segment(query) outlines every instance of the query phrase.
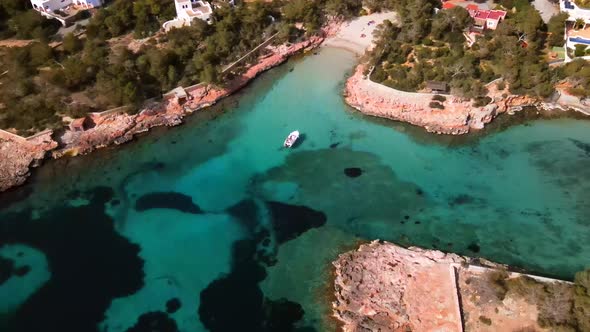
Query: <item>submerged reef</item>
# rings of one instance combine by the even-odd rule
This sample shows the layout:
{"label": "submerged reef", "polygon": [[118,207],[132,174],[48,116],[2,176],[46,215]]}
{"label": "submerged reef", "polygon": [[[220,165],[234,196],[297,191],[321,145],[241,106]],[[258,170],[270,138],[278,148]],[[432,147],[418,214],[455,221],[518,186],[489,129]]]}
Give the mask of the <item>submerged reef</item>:
{"label": "submerged reef", "polygon": [[161,208],[166,209],[175,209],[182,212],[196,214],[203,213],[199,206],[195,204],[190,196],[181,193],[173,192],[156,192],[144,195],[138,198],[136,202],[135,209],[138,211],[142,211]]}
{"label": "submerged reef", "polygon": [[130,242],[115,231],[113,219],[105,213],[105,204],[111,200],[113,193],[112,189],[100,187],[86,193],[90,197],[89,204],[75,207],[65,205],[53,208],[34,219],[30,211],[3,215],[0,221],[0,247],[9,244],[23,244],[41,251],[47,258],[51,274],[51,278],[26,300],[14,313],[6,318],[6,330],[13,332],[61,331],[66,332],[94,331],[104,317],[104,313],[114,298],[130,295],[143,287],[143,261],[138,255],[140,247]]}
{"label": "submerged reef", "polygon": [[[304,206],[296,206],[278,202],[262,202],[258,205],[250,199],[239,203],[229,209],[230,214],[237,218],[252,235],[248,238],[234,243],[232,250],[232,267],[230,273],[212,282],[200,295],[199,317],[206,328],[212,331],[277,331],[310,331],[310,328],[296,328],[294,324],[302,319],[305,313],[300,304],[286,299],[272,300],[265,297],[259,285],[267,276],[266,267],[273,264],[276,259],[275,254],[281,244],[297,237],[311,228],[320,227],[326,223],[326,217],[323,213]],[[263,215],[259,208],[268,209],[271,229],[267,229],[255,220]],[[272,243],[275,247],[270,249]]]}

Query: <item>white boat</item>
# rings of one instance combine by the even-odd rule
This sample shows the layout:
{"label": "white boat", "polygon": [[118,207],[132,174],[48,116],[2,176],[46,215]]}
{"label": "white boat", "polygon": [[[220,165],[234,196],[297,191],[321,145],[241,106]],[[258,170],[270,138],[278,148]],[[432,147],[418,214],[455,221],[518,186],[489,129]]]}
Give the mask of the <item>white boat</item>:
{"label": "white boat", "polygon": [[284,143],[284,147],[288,148],[292,147],[299,137],[300,134],[299,131],[292,131],[285,140]]}

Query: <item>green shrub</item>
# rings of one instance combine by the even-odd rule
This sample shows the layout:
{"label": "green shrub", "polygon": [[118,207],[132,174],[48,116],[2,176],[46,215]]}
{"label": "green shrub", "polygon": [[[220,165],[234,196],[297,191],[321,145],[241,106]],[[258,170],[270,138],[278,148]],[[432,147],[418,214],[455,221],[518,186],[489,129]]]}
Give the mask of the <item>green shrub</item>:
{"label": "green shrub", "polygon": [[492,324],[492,320],[489,318],[484,316],[480,316],[479,319],[479,321],[488,326],[491,326]]}
{"label": "green shrub", "polygon": [[492,100],[493,99],[487,96],[482,96],[474,98],[474,101],[473,106],[476,107],[480,107],[488,105]]}
{"label": "green shrub", "polygon": [[83,10],[78,12],[74,15],[73,20],[76,21],[90,18],[91,16],[89,10]]}
{"label": "green shrub", "polygon": [[434,109],[443,109],[445,108],[443,104],[442,104],[438,102],[434,101],[429,103],[429,106]]}
{"label": "green shrub", "polygon": [[372,80],[376,82],[382,82],[386,80],[387,80],[388,76],[386,72],[380,67],[382,66],[379,66],[375,68],[371,75],[371,80]]}
{"label": "green shrub", "polygon": [[506,283],[506,279],[508,276],[508,272],[504,270],[496,270],[486,274],[487,280],[495,291],[496,296],[499,300],[503,300],[508,292],[508,288]]}
{"label": "green shrub", "polygon": [[434,95],[432,98],[433,101],[443,102],[446,101],[446,97],[441,95]]}
{"label": "green shrub", "polygon": [[586,53],[587,45],[577,44],[576,46],[575,44],[574,56],[577,57],[582,57],[586,55]]}

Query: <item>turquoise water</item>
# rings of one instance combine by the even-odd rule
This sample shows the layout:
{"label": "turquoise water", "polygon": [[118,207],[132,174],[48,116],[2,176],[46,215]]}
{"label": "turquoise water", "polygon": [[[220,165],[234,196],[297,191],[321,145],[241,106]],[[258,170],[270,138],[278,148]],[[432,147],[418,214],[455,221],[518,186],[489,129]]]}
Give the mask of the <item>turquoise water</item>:
{"label": "turquoise water", "polygon": [[[346,73],[351,71],[357,59],[345,50],[323,49],[319,54],[295,60],[264,75],[244,91],[212,109],[193,115],[183,127],[158,129],[128,145],[100,150],[90,155],[52,162],[38,170],[29,185],[0,197],[6,201],[0,222],[0,256],[13,262],[14,268],[4,283],[0,278],[0,308],[9,331],[57,330],[62,331],[148,331],[143,324],[157,324],[164,331],[236,331],[321,331],[334,329],[328,320],[331,261],[363,240],[381,239],[483,257],[546,275],[572,279],[573,273],[590,265],[590,121],[562,118],[547,120],[504,117],[483,133],[458,138],[432,136],[415,127],[364,117],[345,106],[340,96]],[[282,140],[295,128],[305,134],[300,144],[293,150],[281,149]],[[346,175],[345,168],[360,168],[358,178]],[[173,299],[182,305],[167,311],[166,303]],[[19,276],[14,271],[25,265],[31,270]],[[510,121],[519,123],[508,128],[502,124]]]}

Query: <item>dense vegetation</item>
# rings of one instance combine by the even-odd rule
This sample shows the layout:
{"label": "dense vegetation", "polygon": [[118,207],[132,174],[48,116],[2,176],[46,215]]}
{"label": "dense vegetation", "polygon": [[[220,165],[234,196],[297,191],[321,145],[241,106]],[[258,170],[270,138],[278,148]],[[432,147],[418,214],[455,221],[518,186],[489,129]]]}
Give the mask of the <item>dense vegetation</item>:
{"label": "dense vegetation", "polygon": [[35,38],[45,41],[56,32],[61,24],[55,20],[46,20],[36,12],[30,9],[30,2],[18,0],[2,0],[0,3],[0,39],[2,39],[14,36],[23,39]]}
{"label": "dense vegetation", "polygon": [[564,27],[566,23],[566,19],[570,16],[566,13],[561,13],[551,17],[551,18],[547,25],[548,39],[549,46],[556,46],[560,47],[564,45]]}
{"label": "dense vegetation", "polygon": [[525,0],[506,0],[501,2],[507,9],[514,8],[495,31],[486,31],[470,48],[466,46],[463,30],[472,24],[472,20],[465,9],[458,7],[448,10],[440,10],[436,15],[432,14],[438,2],[434,0],[421,0],[413,1],[406,0],[398,2],[394,9],[401,13],[400,25],[388,24],[378,32],[379,44],[373,53],[372,61],[376,66],[371,78],[400,90],[415,91],[423,88],[428,80],[448,82],[454,94],[470,98],[485,94],[484,84],[496,78],[503,77],[513,93],[534,95],[545,97],[552,93],[556,77],[551,72],[544,58],[546,28],[538,12]]}
{"label": "dense vegetation", "polygon": [[573,285],[561,283],[542,283],[528,276],[521,276],[511,279],[506,271],[495,271],[487,273],[487,285],[495,296],[496,300],[503,301],[508,297],[519,298],[536,307],[538,313],[537,321],[542,328],[552,331],[561,332],[581,332],[590,330],[590,269],[576,273]]}
{"label": "dense vegetation", "polygon": [[[462,30],[473,21],[461,7],[440,12],[433,16],[433,9],[440,6],[439,0],[301,0],[244,3],[233,9],[228,6],[215,9],[212,24],[196,20],[192,26],[174,30],[166,34],[158,33],[162,23],[175,15],[172,0],[112,0],[96,11],[85,28],[76,28],[75,34],[56,35],[59,24],[56,20],[47,20],[31,9],[29,1],[13,0],[0,0],[0,38],[36,39],[34,43],[18,48],[0,48],[0,128],[15,128],[24,134],[50,127],[59,127],[63,116],[79,117],[90,111],[101,110],[122,105],[132,105],[135,110],[146,98],[157,97],[176,86],[207,82],[222,84],[231,73],[221,74],[222,69],[273,34],[280,32],[274,43],[294,41],[305,33],[313,34],[332,16],[350,18],[363,12],[362,6],[371,10],[391,9],[400,12],[401,25],[385,24],[378,32],[379,42],[370,59],[376,66],[372,79],[403,90],[414,91],[422,88],[427,80],[444,81],[450,83],[454,93],[475,98],[485,93],[484,84],[498,77],[505,77],[512,92],[545,96],[551,93],[553,84],[559,79],[571,76],[572,92],[580,96],[588,96],[590,92],[590,74],[586,62],[576,61],[551,72],[542,56],[546,37],[549,45],[560,45],[564,16],[555,17],[546,27],[527,0],[501,0],[500,4],[506,8],[516,8],[495,32],[487,32],[472,48],[465,48]],[[64,41],[60,47],[50,47],[54,41]],[[519,40],[524,35],[528,45],[524,48]],[[304,30],[295,29],[295,23],[303,23]]]}
{"label": "dense vegetation", "polygon": [[561,79],[568,78],[568,82],[572,85],[568,90],[568,92],[574,95],[579,97],[586,98],[590,97],[590,67],[589,62],[581,59],[577,59],[557,69],[556,70],[556,75]]}
{"label": "dense vegetation", "polygon": [[[71,33],[65,35],[61,47],[51,48],[48,43],[50,38],[55,39],[56,21],[43,19],[39,14],[23,5],[28,1],[14,0],[1,0],[0,5],[0,22],[9,22],[0,27],[1,37],[34,38],[38,41],[26,47],[0,50],[0,74],[6,71],[0,78],[0,128],[15,128],[22,133],[33,132],[49,127],[61,126],[61,115],[77,117],[94,110],[101,110],[121,105],[140,105],[146,98],[155,97],[177,86],[206,82],[222,83],[221,69],[278,31],[277,43],[298,38],[303,33],[294,28],[294,22],[303,22],[308,33],[312,33],[321,27],[327,15],[350,17],[358,14],[361,8],[360,0],[297,0],[286,2],[258,2],[240,5],[236,8],[215,8],[212,25],[196,19],[192,26],[174,30],[166,34],[156,34],[162,23],[175,15],[173,0],[114,0],[94,14],[85,30],[85,39]],[[128,47],[131,39],[147,38],[140,47],[131,51]]]}

